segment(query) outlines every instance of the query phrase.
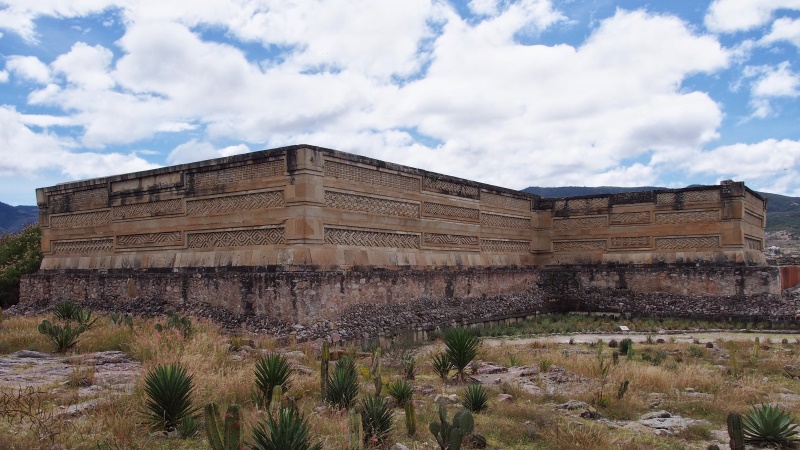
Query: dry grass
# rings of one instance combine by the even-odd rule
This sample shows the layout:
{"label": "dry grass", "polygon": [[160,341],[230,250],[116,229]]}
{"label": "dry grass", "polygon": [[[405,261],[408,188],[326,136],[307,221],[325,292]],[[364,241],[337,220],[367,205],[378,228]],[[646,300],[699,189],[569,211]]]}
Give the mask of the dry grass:
{"label": "dry grass", "polygon": [[[782,375],[785,364],[800,365],[800,346],[794,340],[789,344],[763,341],[757,349],[752,342],[733,343],[717,342],[716,349],[702,349],[702,355],[692,356],[687,344],[636,344],[633,361],[623,356],[608,370],[604,404],[597,407],[601,414],[614,420],[631,420],[650,410],[649,397],[652,393],[664,394],[660,409],[712,422],[712,428],[724,429],[724,416],[730,411],[745,411],[750,404],[773,400],[782,389],[800,393],[800,382]],[[674,437],[659,437],[625,429],[612,429],[598,422],[565,415],[552,405],[570,399],[593,401],[601,374],[597,350],[588,346],[533,343],[481,347],[478,358],[504,365],[561,366],[572,376],[589,380],[573,389],[557,391],[556,395],[534,396],[523,393],[516,385],[491,387],[489,411],[476,416],[476,432],[483,434],[493,449],[667,449],[704,448],[710,432],[708,427],[693,427]],[[193,334],[187,338],[175,330],[154,331],[155,320],[137,320],[134,328],[113,325],[103,318],[83,336],[73,352],[82,353],[106,350],[122,350],[141,362],[145,371],[161,363],[182,362],[194,376],[196,405],[215,402],[223,408],[232,403],[242,404],[244,429],[248,430],[264,415],[254,404],[253,367],[262,350],[278,348],[277,340],[265,336],[225,335],[214,323],[193,321]],[[208,449],[202,435],[189,439],[167,438],[147,428],[141,417],[145,398],[140,380],[130,393],[118,396],[78,417],[59,419],[55,424],[56,442],[44,442],[25,427],[0,421],[0,448],[141,449]],[[295,373],[287,397],[292,397],[309,418],[313,435],[328,449],[344,448],[347,441],[347,417],[339,412],[319,408],[318,349],[309,343],[290,346],[306,355],[297,362],[313,369],[314,374]],[[462,387],[440,382],[430,367],[431,354],[442,349],[439,343],[415,350],[420,372],[411,385],[433,389],[432,396],[415,392],[417,433],[413,438],[406,435],[402,409],[396,409],[392,439],[414,449],[436,448],[427,425],[438,417],[433,395],[458,393]],[[42,318],[13,318],[3,321],[0,327],[0,352],[7,353],[21,349],[52,351],[52,345],[35,329]],[[49,385],[48,405],[53,409],[77,402],[76,389]],[[76,365],[70,379],[92,381],[93,367]],[[667,357],[659,366],[641,359],[641,353],[655,354],[661,349]],[[387,363],[383,372],[387,380],[399,377],[399,368]],[[502,389],[515,397],[512,403],[498,403],[494,398]],[[374,391],[370,379],[361,378],[361,395]],[[631,386],[621,399],[616,398],[619,384],[627,379]],[[361,372],[370,365],[368,355],[356,359]],[[610,364],[613,349],[602,347],[601,357]],[[230,348],[238,349],[256,347],[240,358]],[[338,352],[356,356],[356,348],[337,349]],[[729,350],[736,354],[737,368],[733,371]],[[450,407],[450,417],[457,409]]]}

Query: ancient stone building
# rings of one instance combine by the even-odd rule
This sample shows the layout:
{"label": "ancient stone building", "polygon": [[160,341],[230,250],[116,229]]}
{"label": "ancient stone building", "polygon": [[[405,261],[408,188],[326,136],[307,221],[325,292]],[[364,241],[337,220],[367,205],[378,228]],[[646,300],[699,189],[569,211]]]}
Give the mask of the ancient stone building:
{"label": "ancient stone building", "polygon": [[[577,305],[563,294],[563,289],[614,289],[636,294],[711,295],[727,298],[746,295],[780,295],[779,274],[764,266],[765,200],[738,181],[683,189],[545,200],[537,196],[318,147],[294,146],[142,172],[63,184],[37,190],[44,257],[40,272],[22,282],[24,303],[69,298],[102,306],[152,301],[177,306],[193,304],[210,305],[240,317],[263,317],[303,323],[338,319],[382,305],[407,310],[418,302],[496,298],[504,300],[476,302],[474,307],[490,309],[519,294],[534,299],[495,312],[502,316],[573,307],[625,310],[621,305]],[[787,306],[779,315],[792,315],[794,306]],[[477,311],[469,321],[487,315]],[[566,276],[570,282],[551,282]],[[681,271],[677,282],[669,277]]]}

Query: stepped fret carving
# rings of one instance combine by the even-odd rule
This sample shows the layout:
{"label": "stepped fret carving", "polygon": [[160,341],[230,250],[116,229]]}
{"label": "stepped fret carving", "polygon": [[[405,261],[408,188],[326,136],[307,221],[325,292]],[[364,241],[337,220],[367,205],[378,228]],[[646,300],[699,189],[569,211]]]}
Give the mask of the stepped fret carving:
{"label": "stepped fret carving", "polygon": [[427,191],[442,193],[450,195],[474,199],[478,199],[480,196],[480,189],[477,187],[426,176],[423,183],[423,189]]}
{"label": "stepped fret carving", "polygon": [[553,241],[553,251],[556,252],[592,251],[605,251],[607,248],[607,241],[604,239],[600,239],[596,240],[582,240],[560,241]]}
{"label": "stepped fret carving", "polygon": [[720,240],[719,236],[690,236],[686,237],[656,237],[656,249],[682,249],[705,248],[716,248],[720,247]]}
{"label": "stepped fret carving", "polygon": [[477,222],[480,218],[480,211],[477,209],[461,207],[437,203],[425,202],[423,205],[423,214],[430,216],[435,216],[447,218],[460,219]]}
{"label": "stepped fret carving", "polygon": [[569,211],[574,212],[583,212],[609,208],[609,197],[595,197],[593,198],[579,199],[571,199],[566,202]]}
{"label": "stepped fret carving", "polygon": [[111,216],[108,210],[103,211],[58,215],[50,216],[50,224],[51,228],[76,228],[98,226],[109,225],[111,222]]}
{"label": "stepped fret carving", "polygon": [[747,249],[754,250],[763,251],[763,241],[760,239],[755,238],[747,236],[745,236],[745,248]]}
{"label": "stepped fret carving", "polygon": [[477,246],[479,242],[479,238],[477,236],[459,235],[447,234],[425,233],[424,236],[424,240],[425,244],[432,245],[474,246]]}
{"label": "stepped fret carving", "polygon": [[170,199],[172,200],[156,201],[151,202],[116,206],[113,209],[114,220],[122,220],[136,218],[180,214],[183,212],[183,201],[180,199]]}
{"label": "stepped fret carving", "polygon": [[360,167],[328,160],[325,160],[324,176],[350,181],[406,191],[419,191],[419,183],[416,178],[370,169]]}
{"label": "stepped fret carving", "polygon": [[611,225],[621,225],[644,224],[650,223],[650,212],[631,212],[629,213],[619,213],[611,214],[610,219]]}
{"label": "stepped fret carving", "polygon": [[284,176],[284,164],[283,160],[276,160],[262,163],[245,165],[231,168],[194,173],[191,176],[191,183],[194,188],[211,187],[231,183],[250,180]]}
{"label": "stepped fret carving", "polygon": [[744,218],[744,222],[758,227],[763,229],[763,217],[759,215],[753,213],[748,210],[745,210]]}
{"label": "stepped fret carving", "polygon": [[489,253],[530,253],[530,242],[528,241],[500,240],[502,239],[481,239],[480,242],[481,251]]}
{"label": "stepped fret carving", "polygon": [[487,192],[482,192],[480,195],[481,204],[484,205],[508,209],[529,211],[531,207],[531,202],[527,199],[522,199],[509,196],[495,194]]}
{"label": "stepped fret carving", "polygon": [[408,248],[419,249],[419,234],[411,234],[347,229],[326,227],[324,231],[324,240],[326,244],[354,246],[371,247]]}
{"label": "stepped fret carving", "polygon": [[485,226],[505,228],[528,229],[531,227],[531,219],[518,217],[484,213],[481,216],[481,225]]}
{"label": "stepped fret carving", "polygon": [[713,190],[698,190],[661,193],[657,194],[657,203],[669,205],[679,203],[715,202],[721,201],[720,192],[718,188]]}
{"label": "stepped fret carving", "polygon": [[382,215],[404,217],[411,217],[415,218],[419,217],[419,204],[360,195],[349,194],[333,191],[325,190],[325,206],[333,208],[349,210]]}
{"label": "stepped fret carving", "polygon": [[746,189],[745,191],[745,203],[752,208],[756,212],[764,211],[765,207],[764,206],[764,201],[758,198]]}
{"label": "stepped fret carving", "polygon": [[688,211],[656,213],[655,218],[655,224],[679,224],[705,222],[712,222],[719,221],[720,213],[717,209],[713,211]]}
{"label": "stepped fret carving", "polygon": [[202,232],[187,233],[188,248],[238,247],[252,246],[275,245],[284,243],[284,229],[281,227],[265,228]]}
{"label": "stepped fret carving", "polygon": [[192,215],[201,215],[227,213],[237,211],[255,210],[276,207],[280,207],[284,205],[284,196],[283,191],[271,191],[239,195],[187,201],[187,214]]}
{"label": "stepped fret carving", "polygon": [[106,187],[101,188],[85,190],[53,195],[49,196],[48,200],[49,206],[48,211],[51,213],[59,213],[84,210],[108,206],[108,192]]}
{"label": "stepped fret carving", "polygon": [[170,232],[149,233],[117,236],[117,243],[118,247],[160,246],[178,245],[181,241],[181,232],[176,231]]}
{"label": "stepped fret carving", "polygon": [[53,254],[86,254],[109,253],[113,251],[113,239],[109,238],[103,238],[101,239],[94,239],[67,241],[54,241],[51,248]]}
{"label": "stepped fret carving", "polygon": [[650,238],[646,236],[640,236],[636,237],[611,237],[611,247],[649,247],[650,243]]}
{"label": "stepped fret carving", "polygon": [[565,230],[587,228],[596,228],[607,227],[607,216],[591,216],[587,217],[565,218],[553,218],[553,229],[558,230]]}

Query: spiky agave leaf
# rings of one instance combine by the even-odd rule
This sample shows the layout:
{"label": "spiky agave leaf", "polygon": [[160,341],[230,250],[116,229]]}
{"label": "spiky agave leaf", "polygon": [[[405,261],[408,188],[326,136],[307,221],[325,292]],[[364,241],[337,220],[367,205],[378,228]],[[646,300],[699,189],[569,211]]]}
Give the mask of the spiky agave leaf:
{"label": "spiky agave leaf", "polygon": [[358,384],[357,373],[354,361],[348,357],[344,357],[338,361],[332,373],[329,378],[326,393],[326,401],[332,405],[339,409],[348,409],[352,407],[358,394]]}
{"label": "spiky agave leaf", "polygon": [[463,392],[461,402],[466,409],[474,413],[478,413],[488,408],[488,395],[485,388],[481,384],[475,383],[466,387]]}
{"label": "spiky agave leaf", "polygon": [[404,407],[407,402],[411,400],[413,393],[411,385],[404,379],[398,379],[387,386],[388,393],[397,403],[399,407]]}
{"label": "spiky agave leaf", "polygon": [[269,408],[272,400],[274,388],[280,385],[285,392],[290,387],[291,367],[286,357],[276,353],[272,353],[259,359],[255,367],[255,371],[256,385],[260,392],[260,396],[262,401],[262,406]]}
{"label": "spiky agave leaf", "polygon": [[446,349],[445,353],[450,360],[457,372],[456,376],[460,381],[465,378],[464,370],[474,359],[477,355],[477,351],[481,340],[472,332],[463,328],[456,328],[447,332],[444,337],[444,342]]}
{"label": "spiky agave leaf", "polygon": [[185,417],[196,417],[198,409],[192,406],[192,395],[194,390],[193,375],[188,374],[187,369],[179,363],[158,365],[149,371],[144,378],[144,389],[147,396],[146,407],[146,414],[149,421],[154,427],[167,430],[176,428]]}
{"label": "spiky agave leaf", "polygon": [[275,416],[270,412],[266,418],[262,418],[253,429],[253,442],[250,446],[254,450],[322,450],[322,445],[318,443],[312,446],[308,422],[304,415],[295,408],[281,408]]}
{"label": "spiky agave leaf", "polygon": [[793,446],[800,443],[800,431],[791,414],[777,406],[766,404],[761,404],[759,408],[752,404],[750,412],[743,416],[743,432],[746,443],[759,444],[764,444],[769,443],[784,446]]}
{"label": "spiky agave leaf", "polygon": [[382,444],[386,442],[392,427],[393,415],[392,409],[385,403],[381,397],[366,396],[361,402],[361,416],[364,433],[364,442],[368,442],[374,439],[378,444]]}
{"label": "spiky agave leaf", "polygon": [[435,372],[442,380],[446,380],[449,375],[450,371],[453,367],[452,363],[446,353],[436,353],[433,357],[432,365]]}

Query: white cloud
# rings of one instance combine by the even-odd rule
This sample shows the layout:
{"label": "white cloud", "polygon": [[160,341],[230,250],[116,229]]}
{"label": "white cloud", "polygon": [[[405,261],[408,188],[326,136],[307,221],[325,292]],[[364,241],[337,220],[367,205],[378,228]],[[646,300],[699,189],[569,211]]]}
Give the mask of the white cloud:
{"label": "white cloud", "polygon": [[218,149],[209,142],[199,141],[195,138],[185,143],[176,146],[167,157],[168,164],[179,164],[234,155],[249,152],[250,150],[246,145],[242,144]]}
{"label": "white cloud", "polygon": [[471,12],[477,15],[482,16],[495,16],[498,12],[498,6],[499,0],[471,0],[468,2],[468,6]]}
{"label": "white cloud", "polygon": [[89,90],[107,89],[114,86],[114,82],[107,72],[113,57],[113,52],[99,45],[93,47],[81,41],[72,46],[69,52],[58,57],[51,65],[54,70],[64,75],[68,82]]}
{"label": "white cloud", "polygon": [[19,35],[24,39],[32,43],[38,43],[35,28],[35,20],[41,17],[59,17],[64,18],[81,17],[102,11],[113,4],[115,0],[73,0],[67,1],[49,0],[41,1],[19,0],[3,0],[4,8],[0,9],[0,29],[11,31]]}
{"label": "white cloud", "polygon": [[800,19],[780,18],[773,22],[771,31],[759,41],[763,45],[768,45],[774,43],[774,42],[785,41],[789,42],[800,49]]}
{"label": "white cloud", "polygon": [[774,109],[772,103],[774,99],[782,97],[794,98],[800,96],[800,75],[792,71],[787,60],[776,66],[747,66],[743,71],[743,78],[754,78],[751,88],[751,98],[750,103],[753,110],[752,117],[763,118],[773,115]]}
{"label": "white cloud", "polygon": [[729,33],[749,30],[767,24],[771,19],[775,11],[781,9],[800,9],[800,0],[715,0],[710,6],[705,17],[705,24],[712,31]]}
{"label": "white cloud", "polygon": [[7,59],[6,66],[6,70],[13,72],[16,76],[42,84],[46,83],[51,80],[50,70],[47,65],[34,56],[11,56]]}
{"label": "white cloud", "polygon": [[9,78],[9,74],[8,72],[4,70],[0,70],[0,83],[4,83],[8,82]]}

